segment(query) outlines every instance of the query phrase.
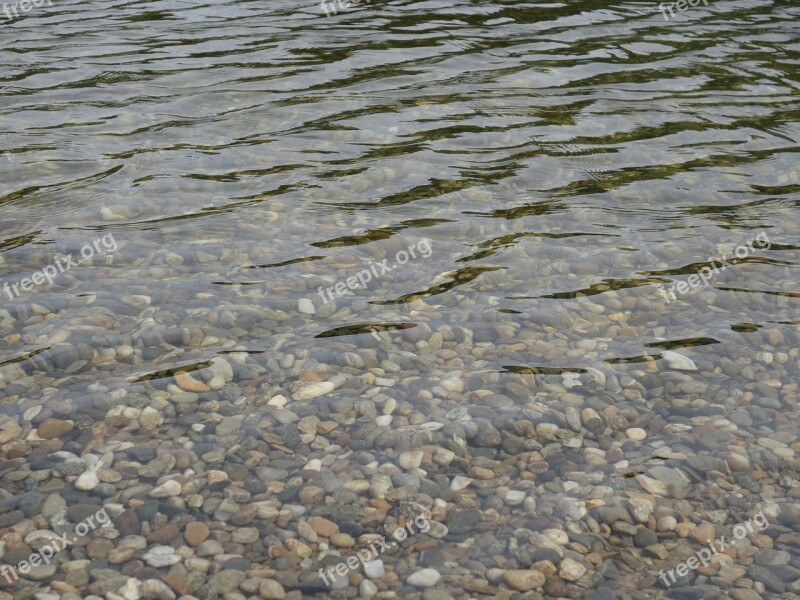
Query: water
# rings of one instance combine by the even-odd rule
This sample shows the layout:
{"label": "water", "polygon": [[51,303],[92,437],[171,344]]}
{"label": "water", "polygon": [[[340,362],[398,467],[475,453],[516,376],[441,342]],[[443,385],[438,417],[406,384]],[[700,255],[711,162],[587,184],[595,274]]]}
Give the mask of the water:
{"label": "water", "polygon": [[[439,527],[404,544],[431,543],[382,557],[390,574],[373,578],[376,587],[406,599],[423,588],[405,579],[425,566],[440,571],[442,597],[481,597],[524,585],[502,572],[535,569],[547,575],[544,598],[666,597],[682,585],[709,599],[738,584],[764,597],[798,588],[797,418],[800,322],[798,278],[798,6],[764,1],[709,1],[665,19],[656,2],[373,2],[353,5],[327,18],[321,5],[279,1],[83,3],[55,0],[1,25],[0,232],[0,395],[7,525],[39,516],[43,498],[59,493],[68,506],[105,504],[113,518],[132,506],[123,491],[144,483],[140,498],[172,476],[185,486],[161,513],[119,531],[144,536],[176,519],[207,521],[228,554],[252,559],[251,576],[279,581],[290,597],[371,594],[371,586],[328,592],[316,573],[332,551],[305,537],[310,553],[282,548],[312,514],[359,533],[393,532],[406,500],[426,509]],[[657,576],[702,547],[690,525],[660,522],[672,515],[720,535],[760,511],[769,519],[768,536],[744,538],[732,564],[702,568],[664,589]],[[237,544],[221,488],[187,489],[211,470],[226,472],[237,510],[264,501],[284,512],[255,518],[260,541]],[[118,471],[83,491],[54,463]],[[210,597],[225,587],[190,564],[193,596]],[[664,550],[632,545],[638,527],[655,531]],[[21,584],[43,589],[67,576],[61,569]],[[132,576],[143,564],[140,552],[112,568]],[[98,595],[120,587],[99,574],[89,579]],[[539,564],[547,545],[557,546],[556,566]],[[58,433],[48,442],[35,433],[44,422]],[[129,453],[141,445],[155,454],[138,460]]]}

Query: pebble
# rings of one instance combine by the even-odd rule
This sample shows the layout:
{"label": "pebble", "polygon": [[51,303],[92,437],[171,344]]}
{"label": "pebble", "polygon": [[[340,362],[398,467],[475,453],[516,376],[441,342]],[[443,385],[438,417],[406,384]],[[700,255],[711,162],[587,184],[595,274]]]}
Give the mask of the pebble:
{"label": "pebble", "polygon": [[318,382],[307,385],[294,393],[293,396],[294,400],[304,401],[319,397],[330,393],[336,386],[330,382]]}
{"label": "pebble", "polygon": [[661,354],[667,365],[671,368],[679,370],[697,371],[698,369],[694,362],[689,358],[674,351],[664,350]]}
{"label": "pebble", "polygon": [[175,380],[179,388],[184,391],[196,393],[207,392],[210,390],[209,386],[202,382],[192,377],[189,373],[180,372],[175,374]]}
{"label": "pebble", "polygon": [[44,439],[56,439],[61,437],[72,430],[74,426],[74,423],[70,421],[66,421],[59,419],[52,418],[46,419],[39,425],[37,431],[38,436]]}
{"label": "pebble", "polygon": [[177,480],[171,479],[151,490],[148,495],[154,498],[167,498],[181,495],[182,489],[182,485]]}
{"label": "pebble", "polygon": [[100,482],[98,475],[93,469],[80,474],[74,483],[75,488],[82,491],[89,491],[95,489]]}
{"label": "pebble", "polygon": [[564,558],[559,565],[559,576],[564,580],[573,582],[579,580],[585,575],[587,570],[584,565],[570,558]]}
{"label": "pebble", "polygon": [[630,428],[625,431],[627,439],[635,441],[643,441],[646,437],[646,431],[640,428]]}
{"label": "pebble", "polygon": [[503,580],[511,589],[521,592],[527,592],[542,587],[545,583],[546,578],[544,574],[538,571],[532,570],[508,570],[503,573]]}
{"label": "pebble", "polygon": [[170,566],[181,562],[181,557],[177,555],[172,547],[162,545],[160,546],[153,546],[142,557],[147,563],[149,565],[157,568]]}
{"label": "pebble", "polygon": [[441,579],[441,574],[436,570],[432,568],[426,568],[415,572],[408,576],[406,580],[410,585],[417,587],[422,587],[426,588],[435,586]]}

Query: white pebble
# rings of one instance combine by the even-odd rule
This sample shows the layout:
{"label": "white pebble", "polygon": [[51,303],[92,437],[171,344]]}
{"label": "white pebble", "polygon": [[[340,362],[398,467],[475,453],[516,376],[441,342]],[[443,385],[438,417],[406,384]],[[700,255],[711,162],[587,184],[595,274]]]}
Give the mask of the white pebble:
{"label": "white pebble", "polygon": [[83,473],[78,477],[74,484],[75,488],[82,491],[87,491],[92,490],[100,483],[99,478],[95,471],[91,470]]}
{"label": "white pebble", "polygon": [[441,575],[437,570],[430,568],[425,568],[410,575],[407,579],[407,583],[416,587],[434,587],[441,579]]}
{"label": "white pebble", "polygon": [[646,437],[646,430],[639,428],[630,428],[626,430],[626,435],[630,440],[637,441],[643,441]]}

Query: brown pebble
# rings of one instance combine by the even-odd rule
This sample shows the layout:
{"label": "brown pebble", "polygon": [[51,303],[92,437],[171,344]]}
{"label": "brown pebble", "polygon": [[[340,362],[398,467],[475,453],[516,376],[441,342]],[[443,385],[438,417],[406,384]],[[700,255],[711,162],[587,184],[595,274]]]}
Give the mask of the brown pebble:
{"label": "brown pebble", "polygon": [[187,524],[183,536],[186,542],[191,546],[198,546],[208,538],[210,532],[207,526],[200,522],[194,522]]}
{"label": "brown pebble", "polygon": [[328,538],[339,531],[339,526],[335,523],[325,518],[318,517],[309,520],[309,524],[317,535]]}
{"label": "brown pebble", "polygon": [[39,426],[37,430],[37,435],[42,438],[47,439],[55,439],[61,437],[73,429],[74,425],[71,421],[65,421],[60,419],[50,418],[43,421]]}

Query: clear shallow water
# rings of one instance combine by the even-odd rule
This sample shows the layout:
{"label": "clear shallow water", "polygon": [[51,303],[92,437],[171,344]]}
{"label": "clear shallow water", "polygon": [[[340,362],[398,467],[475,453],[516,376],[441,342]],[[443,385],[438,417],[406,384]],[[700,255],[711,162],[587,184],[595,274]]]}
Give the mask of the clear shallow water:
{"label": "clear shallow water", "polygon": [[[402,581],[417,568],[437,567],[445,578],[434,587],[455,597],[509,588],[491,569],[529,569],[543,530],[558,529],[576,536],[563,551],[588,568],[576,581],[550,574],[543,597],[661,594],[655,572],[675,566],[683,549],[699,547],[693,538],[640,518],[672,555],[662,560],[631,543],[632,534],[595,506],[626,506],[637,493],[653,493],[654,521],[669,513],[723,530],[765,506],[774,526],[774,549],[796,557],[797,524],[785,516],[797,507],[798,299],[798,8],[784,3],[717,1],[664,20],[655,3],[370,3],[327,18],[319,6],[283,2],[82,4],[54,1],[1,28],[1,282],[16,283],[97,239],[112,235],[117,248],[67,271],[52,285],[0,296],[0,395],[12,434],[3,449],[13,473],[45,470],[34,461],[63,449],[82,457],[117,452],[106,467],[126,466],[126,443],[178,454],[179,463],[128,467],[114,491],[74,490],[70,475],[6,481],[10,506],[22,491],[61,492],[69,504],[105,502],[126,510],[120,492],[140,482],[155,485],[163,476],[204,477],[210,468],[228,472],[234,489],[254,478],[284,491],[311,487],[307,460],[323,460],[327,496],[319,504],[287,492],[285,504],[376,532],[374,509],[395,518],[399,496],[376,508],[368,493],[344,494],[341,482],[386,476],[447,526],[459,508],[482,511],[474,530],[491,536],[456,566],[470,530],[435,538],[442,565],[418,551],[385,560]],[[300,592],[328,551],[313,544],[309,558],[271,567],[267,549],[297,531],[296,523],[262,521],[263,543],[225,550],[273,570],[290,594]],[[770,598],[746,551],[735,561],[746,573],[694,573],[688,583],[705,599],[736,585]],[[326,304],[317,293],[425,240],[431,251]],[[668,302],[659,287],[674,285],[763,232],[770,240],[700,286]],[[59,444],[26,436],[49,417],[75,422]],[[422,448],[424,473],[394,472],[400,452]],[[407,598],[422,592],[391,577],[375,579],[377,587]],[[441,465],[429,457],[455,440],[465,441],[456,461]],[[183,368],[210,386],[182,381],[200,395],[182,396],[174,375]],[[220,418],[247,415],[240,429],[219,436]],[[214,506],[201,504],[198,519],[231,525]],[[297,423],[311,415],[331,424],[308,434]],[[637,474],[669,482],[672,491],[647,489]],[[228,449],[224,459],[203,458],[204,443]],[[458,474],[474,479],[466,493],[448,489]],[[527,494],[519,506],[504,500],[506,487]],[[252,497],[275,501],[275,490],[255,488]],[[184,508],[197,501],[183,494],[172,502]],[[193,595],[206,595],[211,568]],[[487,481],[475,476],[475,467],[494,470]],[[157,412],[153,427],[137,411]],[[205,490],[206,504],[223,494]]]}

